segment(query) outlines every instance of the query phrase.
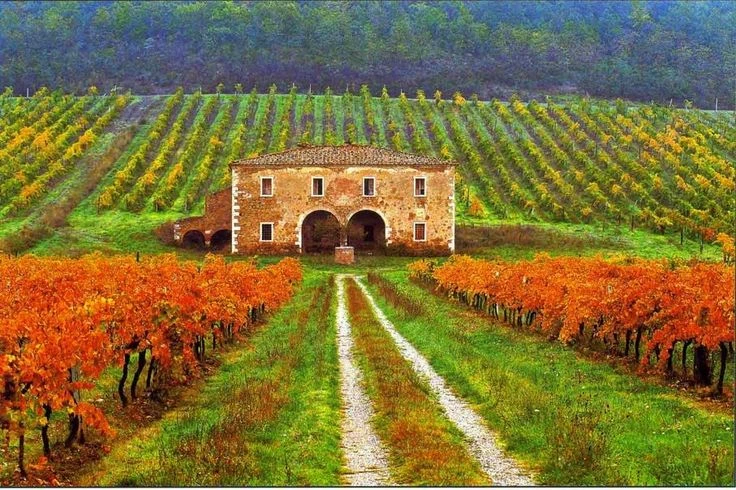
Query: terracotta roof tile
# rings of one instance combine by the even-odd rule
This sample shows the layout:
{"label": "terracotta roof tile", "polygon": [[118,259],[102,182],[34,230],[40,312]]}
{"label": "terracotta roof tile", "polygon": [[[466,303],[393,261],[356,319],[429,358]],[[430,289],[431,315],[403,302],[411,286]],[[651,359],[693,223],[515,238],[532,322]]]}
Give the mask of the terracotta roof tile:
{"label": "terracotta roof tile", "polygon": [[375,166],[430,165],[456,165],[456,162],[414,154],[406,153],[364,145],[351,145],[337,146],[301,146],[280,152],[234,161],[229,165],[256,166],[286,165],[293,166],[328,166],[332,165],[357,166]]}

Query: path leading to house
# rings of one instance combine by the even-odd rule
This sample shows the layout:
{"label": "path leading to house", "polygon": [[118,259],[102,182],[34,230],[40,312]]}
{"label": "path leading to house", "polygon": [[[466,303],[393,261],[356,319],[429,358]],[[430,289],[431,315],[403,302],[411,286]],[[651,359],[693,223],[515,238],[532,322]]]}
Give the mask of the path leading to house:
{"label": "path leading to house", "polygon": [[370,423],[374,412],[371,404],[362,384],[362,375],[354,360],[353,349],[353,342],[346,304],[344,282],[345,276],[339,275],[336,282],[337,292],[337,307],[336,316],[341,389],[344,411],[342,422],[342,447],[347,464],[346,482],[353,486],[378,486],[391,484],[388,468],[388,459],[385,450]]}
{"label": "path leading to house", "polygon": [[[393,339],[402,355],[411,365],[417,375],[424,379],[436,396],[447,417],[467,438],[470,451],[477,459],[485,472],[496,486],[530,486],[534,484],[533,480],[522,472],[518,465],[510,458],[505,456],[498,446],[495,437],[485,425],[479,415],[463,400],[454,394],[445,381],[431,366],[427,360],[398,332],[377,304],[363,283],[356,276],[350,276],[358,285],[367,299],[377,320]],[[337,315],[341,369],[345,358],[350,363],[350,329],[345,307],[343,276],[338,279],[338,311]],[[361,410],[365,429],[371,432],[371,441],[378,440],[369,428],[370,408]],[[343,374],[343,396],[345,396],[345,384],[359,383],[359,379],[346,380]],[[362,402],[369,403],[367,397],[362,393]],[[349,462],[351,457],[350,451],[346,451]],[[358,386],[357,391],[363,391]],[[345,433],[348,440],[349,433]]]}

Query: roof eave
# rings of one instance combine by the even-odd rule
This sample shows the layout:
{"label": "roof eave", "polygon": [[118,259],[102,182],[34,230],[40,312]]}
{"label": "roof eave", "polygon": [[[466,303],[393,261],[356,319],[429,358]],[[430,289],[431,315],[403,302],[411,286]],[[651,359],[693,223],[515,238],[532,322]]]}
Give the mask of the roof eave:
{"label": "roof eave", "polygon": [[[275,166],[289,165],[289,163],[258,163],[258,160],[273,159],[275,155],[281,155],[303,151],[337,148],[357,148],[371,150],[378,152],[386,152],[397,155],[406,155],[415,158],[419,158],[425,161],[415,163],[412,165],[423,166],[457,166],[458,162],[451,160],[442,160],[437,158],[421,155],[365,145],[348,144],[340,146],[316,145],[303,145],[287,149],[279,152],[266,154],[248,158],[235,160],[229,163],[229,167],[238,166]],[[352,165],[327,164],[331,166],[354,166]],[[299,166],[308,166],[303,164]],[[320,164],[314,164],[316,167]]]}

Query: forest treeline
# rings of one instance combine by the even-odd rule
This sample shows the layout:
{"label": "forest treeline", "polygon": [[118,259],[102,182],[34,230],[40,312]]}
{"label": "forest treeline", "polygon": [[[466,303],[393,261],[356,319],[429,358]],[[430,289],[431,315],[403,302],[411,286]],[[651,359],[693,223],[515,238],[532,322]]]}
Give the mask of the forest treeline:
{"label": "forest treeline", "polygon": [[229,90],[237,83],[265,88],[273,82],[284,88],[295,82],[300,88],[321,91],[329,85],[338,90],[366,83],[376,92],[382,85],[412,93],[419,89],[477,93],[481,98],[507,97],[514,91],[525,97],[569,92],[682,105],[686,99],[703,108],[733,108],[736,89],[736,2],[581,2],[410,2],[354,2],[278,1],[272,2],[3,2],[0,6],[0,84],[13,87],[18,95],[45,86],[80,92],[93,84],[105,92],[116,85],[141,93],[171,93],[177,87],[213,91],[220,82]]}

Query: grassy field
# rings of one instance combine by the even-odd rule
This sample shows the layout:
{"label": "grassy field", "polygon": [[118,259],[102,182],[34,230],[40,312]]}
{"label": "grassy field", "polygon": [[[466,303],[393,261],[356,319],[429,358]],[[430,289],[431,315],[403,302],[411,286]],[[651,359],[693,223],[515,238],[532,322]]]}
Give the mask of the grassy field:
{"label": "grassy field", "polygon": [[[111,411],[118,436],[106,441],[91,433],[87,444],[65,453],[56,461],[64,481],[82,485],[340,485],[345,468],[340,445],[341,408],[336,347],[334,274],[377,272],[398,290],[398,295],[383,295],[381,289],[369,282],[369,288],[381,308],[403,336],[418,349],[457,394],[467,400],[497,435],[508,453],[533,473],[538,483],[560,485],[733,485],[733,418],[726,403],[712,403],[655,379],[639,377],[630,366],[618,366],[535,335],[501,326],[410,281],[405,265],[413,259],[400,257],[361,257],[355,266],[339,267],[326,257],[306,257],[304,281],[293,299],[241,343],[220,353],[206,378],[173,394],[164,406],[146,397],[124,410],[114,396],[118,370],[114,367],[91,398],[118,407]],[[391,473],[397,484],[487,484],[457,429],[444,418],[430,389],[411,370],[350,280],[347,291],[357,361],[363,372],[366,390],[376,409],[375,426],[390,454]],[[29,461],[39,455],[36,432],[29,440]],[[63,435],[64,419],[57,415],[52,433]],[[263,257],[261,263],[270,263],[275,259]]]}
{"label": "grassy field", "polygon": [[[733,232],[736,127],[720,114],[639,106],[622,110],[611,102],[574,99],[565,104],[511,103],[374,97],[369,93],[336,95],[280,94],[273,88],[269,94],[136,96],[116,100],[110,97],[40,97],[8,102],[0,107],[0,244],[11,252],[61,256],[171,253],[200,262],[205,253],[168,246],[155,233],[163,223],[202,212],[205,194],[229,186],[227,163],[233,159],[279,151],[300,144],[368,144],[459,161],[457,252],[490,259],[521,260],[538,254],[720,261],[721,248],[700,238],[709,229]],[[147,398],[126,412],[136,422],[125,426],[114,395],[118,368],[110,369],[91,399],[110,407],[118,437],[107,442],[95,437],[56,462],[64,481],[82,485],[276,485],[339,485],[345,469],[340,446],[340,404],[335,322],[334,273],[381,273],[405,298],[395,302],[370,285],[379,304],[400,331],[500,437],[509,453],[546,485],[733,485],[734,421],[725,403],[706,402],[695,394],[637,374],[633,366],[619,366],[533,335],[500,326],[409,281],[405,266],[415,258],[361,255],[353,266],[336,266],[331,256],[302,256],[306,277],[294,299],[242,343],[218,355],[206,378],[172,393],[163,405]],[[461,434],[444,418],[424,381],[414,375],[352,284],[348,288],[357,359],[376,412],[375,427],[389,450],[392,475],[399,484],[487,484],[487,479],[467,452]],[[28,436],[29,460],[39,455],[37,429]],[[63,434],[66,418],[55,413],[51,432]],[[7,458],[1,477],[10,478],[13,463]],[[279,257],[258,256],[258,264],[274,263]],[[119,102],[107,123],[104,115]],[[88,126],[94,137],[83,141]]]}
{"label": "grassy field", "polygon": [[[548,223],[526,224],[504,221],[476,219],[459,223],[457,253],[465,253],[477,256],[510,260],[531,258],[540,251],[556,255],[589,256],[593,255],[612,256],[626,255],[647,258],[698,259],[712,261],[721,260],[720,246],[705,243],[701,254],[699,242],[687,239],[680,245],[679,236],[663,235],[642,230],[631,231],[625,227],[580,224]],[[88,214],[78,210],[70,215],[67,226],[57,229],[53,236],[39,242],[29,252],[39,255],[77,256],[98,251],[107,254],[129,254],[139,252],[143,254],[176,253],[186,258],[197,259],[203,257],[204,253],[166,245],[157,238],[154,231],[165,219],[159,215],[139,215],[135,221],[126,216],[119,216],[128,213],[113,211],[99,215],[90,209]],[[408,262],[400,257],[361,256],[357,258],[360,266],[384,267]],[[305,263],[318,267],[329,266],[333,262],[330,256],[304,256]]]}

